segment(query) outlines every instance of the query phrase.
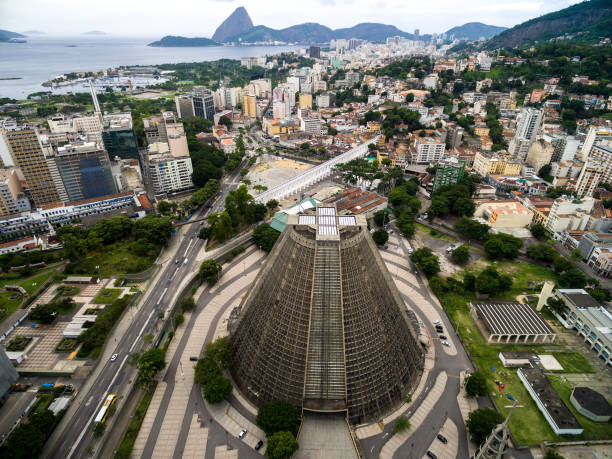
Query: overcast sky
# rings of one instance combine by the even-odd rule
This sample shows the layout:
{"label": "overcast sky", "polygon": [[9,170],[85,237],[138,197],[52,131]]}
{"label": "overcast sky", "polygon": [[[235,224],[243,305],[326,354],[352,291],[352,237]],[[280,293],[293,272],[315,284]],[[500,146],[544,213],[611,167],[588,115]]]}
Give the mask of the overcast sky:
{"label": "overcast sky", "polygon": [[531,18],[564,8],[579,1],[575,0],[330,0],[86,0],[0,0],[0,28],[18,32],[29,30],[39,30],[50,34],[76,35],[89,30],[101,30],[113,35],[154,37],[170,34],[211,37],[218,25],[237,7],[244,5],[255,25],[266,25],[277,29],[306,22],[317,22],[332,28],[349,27],[361,22],[377,22],[395,25],[408,33],[419,27],[421,33],[443,32],[454,26],[473,21],[494,25],[510,27]]}

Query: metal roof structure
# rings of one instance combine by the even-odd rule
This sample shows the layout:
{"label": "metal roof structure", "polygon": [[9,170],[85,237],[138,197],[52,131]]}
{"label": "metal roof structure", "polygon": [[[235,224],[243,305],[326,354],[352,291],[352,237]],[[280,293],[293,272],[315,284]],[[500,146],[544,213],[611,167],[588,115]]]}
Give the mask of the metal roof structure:
{"label": "metal roof structure", "polygon": [[365,217],[358,215],[338,216],[334,204],[319,204],[313,214],[289,215],[288,223],[242,302],[237,321],[230,331],[235,354],[230,370],[238,387],[247,398],[257,405],[276,400],[288,402],[303,410],[318,412],[346,412],[351,423],[356,424],[379,419],[402,403],[406,394],[417,384],[423,370],[424,354],[413,327],[414,317],[406,307],[368,231]]}
{"label": "metal roof structure", "polygon": [[490,332],[497,335],[546,335],[555,333],[552,329],[537,313],[531,306],[517,302],[471,302],[476,309],[478,315],[483,321]]}

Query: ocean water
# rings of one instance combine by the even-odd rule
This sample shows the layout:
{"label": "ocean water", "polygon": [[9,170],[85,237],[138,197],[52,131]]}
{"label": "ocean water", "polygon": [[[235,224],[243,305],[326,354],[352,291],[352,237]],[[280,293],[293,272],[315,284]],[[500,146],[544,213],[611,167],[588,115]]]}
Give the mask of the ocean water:
{"label": "ocean water", "polygon": [[[160,38],[124,38],[100,36],[58,37],[41,37],[27,37],[27,43],[0,43],[0,97],[9,97],[19,99],[26,98],[28,94],[51,89],[43,87],[42,83],[60,74],[78,71],[91,71],[130,65],[150,65],[168,63],[212,61],[224,58],[232,59],[278,53],[299,48],[294,46],[261,46],[239,47],[220,46],[216,47],[182,47],[174,48],[145,46]],[[2,80],[2,78],[20,78],[13,80]]]}

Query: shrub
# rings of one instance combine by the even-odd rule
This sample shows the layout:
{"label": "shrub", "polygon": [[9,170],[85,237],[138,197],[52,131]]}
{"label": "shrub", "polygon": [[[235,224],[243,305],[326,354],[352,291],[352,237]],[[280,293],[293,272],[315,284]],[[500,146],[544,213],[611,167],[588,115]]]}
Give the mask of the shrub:
{"label": "shrub", "polygon": [[402,432],[406,430],[410,429],[410,424],[409,420],[402,416],[400,416],[396,421],[393,427],[393,431],[396,433]]}
{"label": "shrub", "polygon": [[219,374],[211,379],[205,384],[203,389],[205,398],[207,402],[214,404],[219,403],[228,398],[232,390],[232,385],[229,379],[226,378]]}

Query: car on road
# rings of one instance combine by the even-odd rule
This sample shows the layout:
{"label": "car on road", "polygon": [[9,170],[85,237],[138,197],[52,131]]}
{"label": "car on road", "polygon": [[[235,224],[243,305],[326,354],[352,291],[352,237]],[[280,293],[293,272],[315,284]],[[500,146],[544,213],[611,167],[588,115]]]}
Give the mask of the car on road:
{"label": "car on road", "polygon": [[440,335],[439,337],[441,340],[445,340],[448,338],[444,335]]}
{"label": "car on road", "polygon": [[443,327],[440,325],[436,325],[435,327],[436,331],[440,332],[438,333],[443,333]]}
{"label": "car on road", "polygon": [[437,459],[437,456],[432,452],[428,450],[426,453],[427,456],[432,459]]}
{"label": "car on road", "polygon": [[247,429],[242,429],[239,434],[238,437],[240,439],[244,438],[245,437],[247,433]]}
{"label": "car on road", "polygon": [[439,320],[434,320],[433,323],[434,324],[439,325],[437,324],[441,324],[441,321]]}
{"label": "car on road", "polygon": [[261,440],[259,440],[255,446],[254,448],[257,452],[263,445],[263,441]]}
{"label": "car on road", "polygon": [[450,347],[450,343],[449,343],[446,341],[442,341],[442,344],[448,347]]}
{"label": "car on road", "polygon": [[447,439],[441,434],[438,434],[437,437],[437,439],[441,441],[441,442],[445,444],[447,443]]}
{"label": "car on road", "polygon": [[180,260],[178,258],[175,260],[175,264],[178,264]]}
{"label": "car on road", "polygon": [[415,251],[411,248],[409,248],[408,251],[409,254],[411,254]]}
{"label": "car on road", "polygon": [[188,258],[185,258],[183,263],[185,266],[188,262]]}
{"label": "car on road", "polygon": [[118,353],[117,355],[116,353],[112,355],[110,360],[112,361],[110,362],[114,362],[117,359],[118,355]]}

